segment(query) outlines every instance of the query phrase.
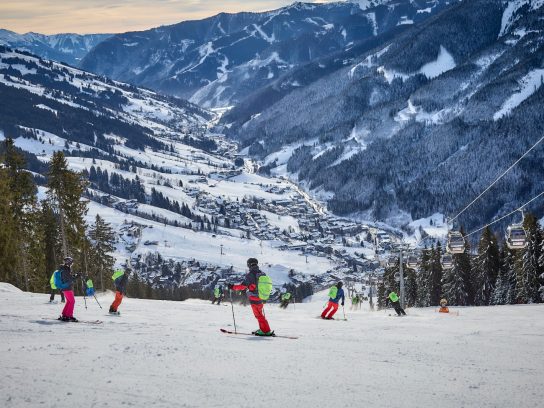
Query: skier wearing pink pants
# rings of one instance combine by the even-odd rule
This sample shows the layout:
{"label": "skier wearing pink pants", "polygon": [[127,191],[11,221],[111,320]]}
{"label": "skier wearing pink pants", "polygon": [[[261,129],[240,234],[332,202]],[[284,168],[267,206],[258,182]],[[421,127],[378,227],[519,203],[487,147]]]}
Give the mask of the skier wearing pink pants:
{"label": "skier wearing pink pants", "polygon": [[64,294],[66,301],[62,314],[59,318],[59,320],[69,322],[77,322],[77,319],[73,316],[75,300],[73,289],[74,280],[78,275],[72,275],[71,268],[74,260],[70,257],[64,258],[64,263],[55,273],[55,284]]}

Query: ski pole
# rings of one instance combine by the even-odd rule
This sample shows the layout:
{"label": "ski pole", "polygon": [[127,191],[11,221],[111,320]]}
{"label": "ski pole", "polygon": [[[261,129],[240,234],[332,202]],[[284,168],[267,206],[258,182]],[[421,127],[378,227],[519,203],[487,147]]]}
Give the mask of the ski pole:
{"label": "ski pole", "polygon": [[234,310],[232,296],[232,291],[230,288],[229,290],[230,299],[231,303],[231,307],[233,319],[234,325],[235,335],[237,332],[235,317]]}
{"label": "ski pole", "polygon": [[102,309],[102,307],[98,301],[96,297],[97,296],[93,294],[93,296],[95,300],[101,309]]}
{"label": "ski pole", "polygon": [[346,318],[344,305],[342,305],[343,312],[344,320],[348,320]]}

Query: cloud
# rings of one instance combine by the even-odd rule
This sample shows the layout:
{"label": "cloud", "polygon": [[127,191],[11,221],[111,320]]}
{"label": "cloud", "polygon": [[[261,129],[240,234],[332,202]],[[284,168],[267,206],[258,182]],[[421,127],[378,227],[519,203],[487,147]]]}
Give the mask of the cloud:
{"label": "cloud", "polygon": [[2,0],[0,4],[0,27],[21,33],[32,31],[49,34],[65,32],[88,33],[112,33],[143,30],[163,25],[174,24],[182,21],[205,18],[221,12],[260,11],[275,9],[290,4],[294,0],[108,0]]}

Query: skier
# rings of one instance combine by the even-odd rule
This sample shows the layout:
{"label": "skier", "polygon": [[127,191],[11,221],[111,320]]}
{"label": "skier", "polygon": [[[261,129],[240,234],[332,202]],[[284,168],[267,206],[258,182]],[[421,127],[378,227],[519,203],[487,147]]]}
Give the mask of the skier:
{"label": "skier", "polygon": [[351,302],[352,300],[351,310],[357,310],[359,305],[360,299],[358,294],[354,294],[352,297]]}
{"label": "skier", "polygon": [[321,314],[321,318],[329,320],[333,319],[334,314],[337,312],[339,306],[338,303],[341,298],[341,305],[344,306],[345,297],[344,296],[344,292],[342,288],[343,284],[341,281],[329,289],[329,300],[327,306]]}
{"label": "skier", "polygon": [[440,313],[449,313],[449,308],[447,306],[447,300],[444,298],[440,300],[440,306],[441,306],[439,310]]}
{"label": "skier", "polygon": [[290,302],[291,296],[290,292],[287,292],[285,288],[283,290],[282,288],[282,293],[280,297],[280,308],[286,309],[288,306]]}
{"label": "skier", "polygon": [[270,278],[259,269],[257,258],[248,258],[247,263],[249,270],[242,282],[237,285],[229,284],[228,287],[230,290],[241,291],[247,290],[247,296],[251,305],[254,315],[259,324],[259,329],[252,333],[258,336],[274,336],[274,332],[270,328],[269,324],[264,314],[264,302],[268,297],[272,289],[272,284]]}
{"label": "skier", "polygon": [[126,293],[126,286],[128,279],[128,267],[126,271],[120,269],[116,270],[112,276],[112,280],[113,280],[116,288],[116,292],[114,301],[111,305],[109,309],[109,313],[114,314],[119,314],[118,309],[122,301],[123,297]]}
{"label": "skier", "polygon": [[218,284],[218,285],[215,286],[214,291],[214,299],[212,300],[212,304],[215,304],[216,301],[219,306],[221,301],[222,300],[224,295],[222,286]]}
{"label": "skier", "polygon": [[388,298],[395,310],[398,316],[406,315],[405,311],[404,310],[401,306],[399,302],[399,298],[395,291],[390,291]]}
{"label": "skier", "polygon": [[72,275],[71,267],[73,264],[73,259],[70,257],[64,257],[64,262],[54,274],[54,282],[56,287],[61,290],[66,302],[61,315],[58,319],[59,320],[67,322],[76,322],[78,321],[73,315],[75,300],[73,289],[74,280],[78,275],[76,274]]}
{"label": "skier", "polygon": [[85,277],[84,280],[86,288],[86,296],[90,297],[94,296],[95,292],[94,285],[92,279]]}

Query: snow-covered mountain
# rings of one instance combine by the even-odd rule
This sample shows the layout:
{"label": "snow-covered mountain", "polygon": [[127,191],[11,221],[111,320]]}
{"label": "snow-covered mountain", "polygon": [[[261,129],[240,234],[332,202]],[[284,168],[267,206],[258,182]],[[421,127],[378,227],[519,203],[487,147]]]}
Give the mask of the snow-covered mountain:
{"label": "snow-covered mountain", "polygon": [[[230,14],[224,13],[198,21],[189,21],[140,32],[133,32],[116,35],[99,44],[84,57],[81,66],[85,69],[119,80],[145,86],[165,93],[184,97],[205,107],[217,107],[233,105],[263,87],[276,82],[282,75],[309,62],[336,52],[352,48],[360,42],[394,31],[402,31],[413,24],[428,19],[455,2],[448,0],[382,0],[376,1],[342,2],[318,4],[297,2],[287,7],[265,13],[244,13]],[[297,87],[302,85],[294,81],[286,86]]]}
{"label": "snow-covered mountain", "polygon": [[74,66],[78,65],[83,57],[95,46],[102,41],[110,37],[112,34],[93,34],[83,35],[68,33],[70,34],[62,34],[46,35],[32,32],[24,34],[20,34],[4,29],[0,29],[0,45],[4,45],[16,49],[27,51],[47,59],[51,59],[57,61],[62,61]]}
{"label": "snow-covered mountain", "polygon": [[[337,213],[381,219],[401,224],[435,213],[453,214],[482,190],[544,134],[544,1],[499,1],[477,0],[457,4],[437,15],[393,36],[382,44],[369,44],[316,61],[291,72],[236,106],[223,117],[222,122],[229,135],[241,141],[249,154],[261,157],[271,174],[291,174],[330,202],[329,207]],[[497,215],[505,214],[540,193],[544,187],[544,146],[540,145],[516,167],[460,220],[466,226],[475,227]],[[284,85],[298,78],[306,78],[305,86],[287,91]],[[321,66],[328,71],[326,75],[315,75]],[[542,206],[532,207],[542,216]]]}
{"label": "snow-covered mountain", "polygon": [[[301,286],[311,284],[319,286],[351,274],[352,279],[362,278],[362,273],[378,267],[369,235],[369,228],[328,214],[289,181],[264,177],[253,173],[252,161],[237,160],[237,145],[207,130],[214,115],[186,101],[110,80],[77,69],[0,46],[0,138],[13,137],[16,146],[25,152],[29,170],[33,171],[40,185],[40,197],[45,195],[44,176],[47,172],[47,163],[55,151],[64,150],[70,169],[86,172],[90,183],[87,196],[90,200],[87,222],[91,224],[98,213],[114,227],[119,238],[115,258],[119,265],[129,258],[141,276],[156,286],[208,287],[218,280],[242,272],[248,256],[258,256],[277,286],[289,283]],[[347,236],[352,247],[346,247]]]}

